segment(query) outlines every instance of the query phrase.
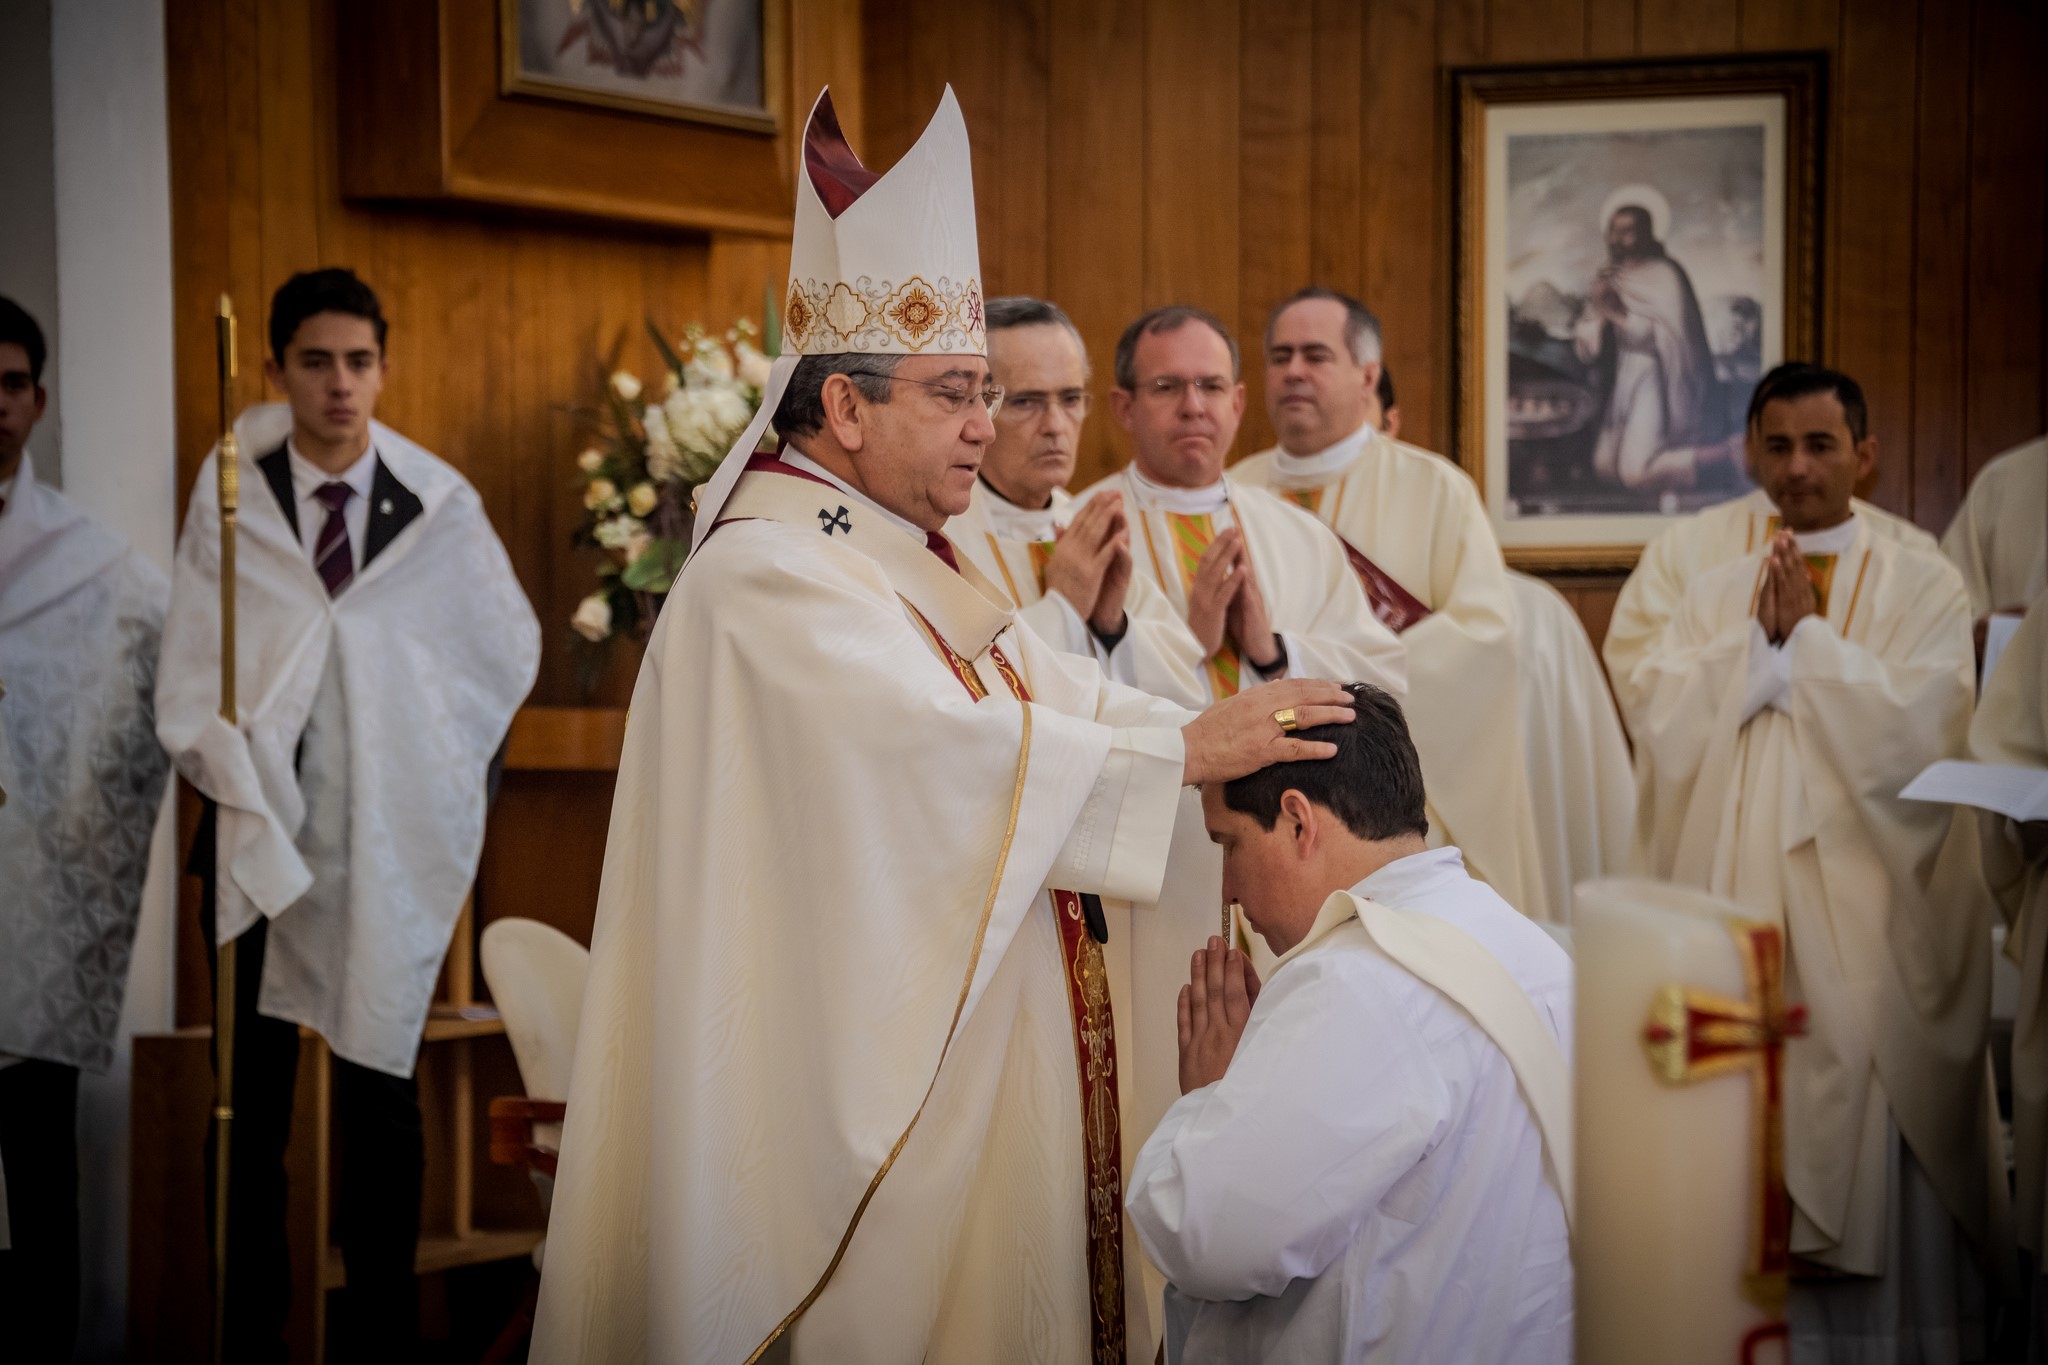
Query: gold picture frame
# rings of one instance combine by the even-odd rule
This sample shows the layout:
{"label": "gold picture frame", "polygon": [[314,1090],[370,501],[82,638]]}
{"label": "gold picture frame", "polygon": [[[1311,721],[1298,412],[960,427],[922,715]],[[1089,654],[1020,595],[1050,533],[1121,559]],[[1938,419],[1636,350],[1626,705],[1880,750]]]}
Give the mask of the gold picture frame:
{"label": "gold picture frame", "polygon": [[1510,563],[1548,571],[1629,569],[1646,541],[1676,517],[1746,491],[1740,417],[1758,373],[1783,359],[1819,357],[1821,309],[1820,237],[1824,55],[1457,69],[1447,76],[1455,126],[1455,450],[1478,487]]}
{"label": "gold picture frame", "polygon": [[[774,134],[781,129],[782,94],[778,87],[780,71],[771,54],[782,51],[787,0],[755,0],[754,63],[758,69],[760,103],[756,106],[680,98],[663,98],[611,87],[613,81],[573,80],[560,75],[537,73],[528,69],[524,51],[526,8],[548,0],[500,0],[499,45],[500,93],[581,104],[674,120]],[[606,16],[643,7],[670,18],[706,3],[689,6],[678,0],[579,0],[565,0],[578,22],[595,27]]]}

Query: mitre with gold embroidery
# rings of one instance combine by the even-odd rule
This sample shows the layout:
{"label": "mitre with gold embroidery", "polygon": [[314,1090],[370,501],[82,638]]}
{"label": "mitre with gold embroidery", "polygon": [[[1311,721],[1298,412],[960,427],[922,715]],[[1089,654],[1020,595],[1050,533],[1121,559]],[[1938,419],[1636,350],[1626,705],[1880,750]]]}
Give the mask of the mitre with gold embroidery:
{"label": "mitre with gold embroidery", "polygon": [[961,108],[949,85],[923,135],[893,167],[880,175],[864,167],[843,136],[828,87],[814,104],[802,138],[789,284],[784,296],[781,345],[757,414],[698,497],[693,543],[700,545],[778,407],[797,360],[804,356],[856,353],[898,355],[937,353],[985,355],[986,344],[969,144]]}

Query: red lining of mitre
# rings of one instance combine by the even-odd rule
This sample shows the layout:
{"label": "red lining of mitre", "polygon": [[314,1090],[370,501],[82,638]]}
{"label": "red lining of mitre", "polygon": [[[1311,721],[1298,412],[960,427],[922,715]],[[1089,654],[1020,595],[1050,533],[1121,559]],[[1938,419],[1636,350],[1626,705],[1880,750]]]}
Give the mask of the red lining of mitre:
{"label": "red lining of mitre", "polygon": [[822,95],[806,127],[804,142],[804,163],[812,184],[828,214],[836,219],[881,177],[864,167],[845,139],[828,89]]}

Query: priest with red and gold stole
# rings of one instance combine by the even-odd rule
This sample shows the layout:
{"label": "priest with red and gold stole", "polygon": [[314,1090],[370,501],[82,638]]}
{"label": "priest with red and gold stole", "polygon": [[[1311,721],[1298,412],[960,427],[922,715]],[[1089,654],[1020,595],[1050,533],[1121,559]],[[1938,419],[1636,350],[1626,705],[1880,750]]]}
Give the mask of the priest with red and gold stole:
{"label": "priest with red and gold stole", "polygon": [[[655,628],[634,696],[610,831],[532,1352],[533,1361],[1104,1362],[1151,1359],[1122,1225],[1116,1046],[1095,896],[1151,900],[1160,882],[1182,784],[1229,779],[1277,759],[1329,756],[1289,732],[1353,714],[1339,686],[1297,680],[1249,691],[1199,716],[1105,680],[1095,661],[1051,650],[939,531],[966,507],[1003,393],[989,378],[966,127],[950,90],[925,134],[885,176],[861,166],[824,97],[805,128],[784,338],[760,414],[699,499],[692,552]],[[775,456],[754,454],[770,416],[785,444]]]}
{"label": "priest with red and gold stole", "polygon": [[1962,755],[1970,719],[1973,669],[1969,605],[1959,574],[1938,554],[1874,531],[1852,505],[1851,490],[1877,458],[1861,390],[1848,376],[1804,364],[1774,370],[1757,394],[1753,465],[1784,522],[1757,550],[1697,575],[1633,679],[1641,808],[1637,852],[1652,874],[1730,899],[1786,934],[1788,992],[1808,1010],[1808,1032],[1786,1048],[1786,1174],[1792,1205],[1791,1359],[1834,1359],[1842,1349],[1877,1350],[1910,1335],[1932,1360],[1972,1360],[1982,1326],[1975,1274],[1995,1238],[1988,1096],[1989,911],[1971,830],[1947,807],[1898,800],[1898,792],[1931,761]]}

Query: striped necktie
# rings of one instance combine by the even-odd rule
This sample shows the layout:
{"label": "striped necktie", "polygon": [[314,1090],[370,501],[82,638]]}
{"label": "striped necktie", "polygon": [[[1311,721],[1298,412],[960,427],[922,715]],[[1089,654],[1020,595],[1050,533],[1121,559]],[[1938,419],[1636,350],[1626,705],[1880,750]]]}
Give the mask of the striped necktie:
{"label": "striped necktie", "polygon": [[[1190,592],[1203,555],[1216,536],[1211,514],[1187,514],[1167,512],[1166,517],[1185,594]],[[1210,658],[1207,665],[1215,695],[1219,700],[1236,694],[1241,684],[1241,663],[1236,645],[1226,635],[1216,654]]]}
{"label": "striped necktie", "polygon": [[354,569],[352,553],[343,510],[354,491],[346,483],[328,482],[314,490],[314,496],[326,509],[326,516],[317,538],[314,558],[315,566],[331,598],[339,596],[352,580]]}

